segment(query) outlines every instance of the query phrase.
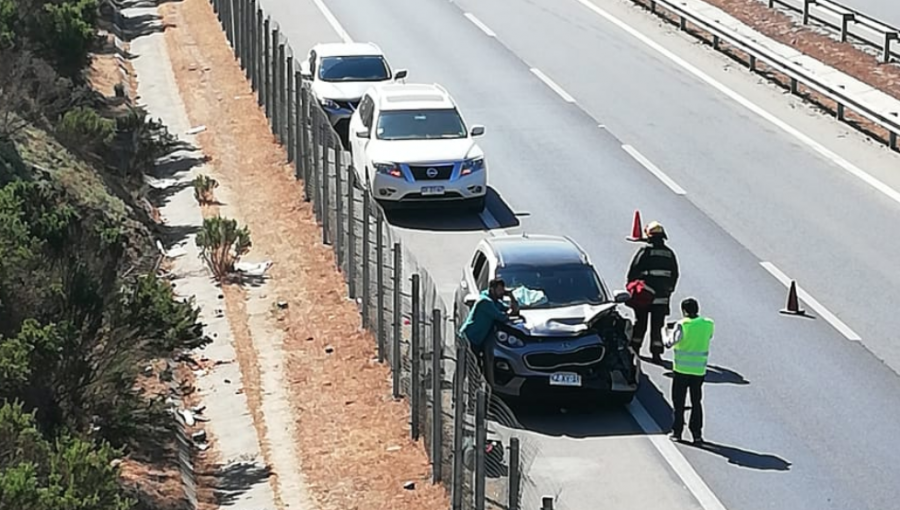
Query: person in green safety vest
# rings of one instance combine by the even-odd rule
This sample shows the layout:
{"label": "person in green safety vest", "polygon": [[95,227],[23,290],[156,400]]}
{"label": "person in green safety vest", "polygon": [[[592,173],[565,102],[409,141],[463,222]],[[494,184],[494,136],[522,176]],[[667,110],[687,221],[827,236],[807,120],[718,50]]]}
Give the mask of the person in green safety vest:
{"label": "person in green safety vest", "polygon": [[676,323],[672,332],[665,340],[666,347],[674,349],[672,396],[674,411],[674,418],[671,438],[675,441],[681,441],[684,425],[685,402],[689,390],[692,404],[689,427],[692,434],[694,445],[703,443],[702,431],[703,421],[702,396],[702,388],[707,370],[710,344],[714,334],[714,323],[712,319],[699,315],[699,304],[695,298],[686,298],[681,303],[681,308],[684,318]]}

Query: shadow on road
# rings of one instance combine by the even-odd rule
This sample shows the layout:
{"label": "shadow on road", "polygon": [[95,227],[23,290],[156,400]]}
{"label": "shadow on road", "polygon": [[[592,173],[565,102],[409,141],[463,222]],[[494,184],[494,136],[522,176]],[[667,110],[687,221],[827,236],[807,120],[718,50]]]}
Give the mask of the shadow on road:
{"label": "shadow on road", "polygon": [[[707,366],[708,370],[704,383],[721,384],[749,385],[751,382],[746,379],[740,374],[730,369],[711,364]],[[662,360],[661,364],[653,363],[651,357],[641,356],[642,362],[653,364],[662,367],[669,371],[663,374],[665,377],[672,378],[673,374],[673,366],[671,360]]]}
{"label": "shadow on road", "polygon": [[226,506],[234,505],[238,497],[245,493],[257,484],[266,482],[273,472],[267,467],[251,462],[239,462],[219,469],[214,475],[215,479],[214,495],[217,505]]}
{"label": "shadow on road", "polygon": [[[482,231],[487,227],[483,218],[484,214],[461,210],[457,204],[449,204],[427,205],[420,208],[390,211],[386,213],[387,220],[393,226],[405,229],[444,232],[461,232]],[[486,200],[486,209],[499,225],[489,225],[493,228],[512,228],[519,225],[519,221],[516,215],[495,190],[489,187]]]}
{"label": "shadow on road", "polygon": [[723,445],[707,441],[699,445],[695,445],[692,443],[683,443],[693,448],[706,451],[720,456],[726,459],[731,464],[751,469],[771,471],[786,471],[790,469],[791,463],[782,458],[775,455],[758,453],[741,449],[736,447]]}
{"label": "shadow on road", "polygon": [[564,402],[557,404],[547,403],[511,406],[523,428],[529,431],[550,436],[565,436],[575,438],[640,435],[644,434],[634,421],[625,407],[613,405],[596,406],[574,405],[568,408]]}

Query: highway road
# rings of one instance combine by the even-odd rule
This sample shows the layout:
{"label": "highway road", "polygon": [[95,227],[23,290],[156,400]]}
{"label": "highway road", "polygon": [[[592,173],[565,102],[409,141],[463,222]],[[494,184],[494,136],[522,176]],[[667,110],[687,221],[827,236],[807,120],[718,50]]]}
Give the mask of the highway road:
{"label": "highway road", "polygon": [[[661,455],[645,424],[623,412],[522,416],[544,451],[531,470],[562,487],[560,506],[570,510],[599,508],[722,508],[705,499],[694,500],[707,486],[726,509],[887,509],[898,499],[896,423],[900,423],[900,354],[895,313],[900,275],[892,266],[900,247],[895,220],[900,209],[900,159],[741,70],[730,61],[677,34],[626,2],[615,0],[461,0],[323,0],[350,38],[378,42],[395,67],[410,68],[410,81],[440,82],[454,95],[469,123],[485,123],[490,186],[497,192],[485,217],[395,218],[408,245],[445,291],[451,291],[475,244],[488,227],[572,235],[587,250],[612,287],[620,287],[633,246],[624,242],[634,209],[665,223],[685,274],[676,298],[694,294],[718,325],[712,361],[716,368],[706,389],[706,437],[715,444],[705,449],[677,445],[685,465]],[[267,0],[264,4],[300,53],[319,40],[339,40],[309,0]],[[645,364],[648,377],[639,401],[661,427],[669,427],[669,370]],[[795,279],[817,300],[812,321],[779,315],[786,293],[782,272]],[[694,469],[701,482],[684,474]]]}

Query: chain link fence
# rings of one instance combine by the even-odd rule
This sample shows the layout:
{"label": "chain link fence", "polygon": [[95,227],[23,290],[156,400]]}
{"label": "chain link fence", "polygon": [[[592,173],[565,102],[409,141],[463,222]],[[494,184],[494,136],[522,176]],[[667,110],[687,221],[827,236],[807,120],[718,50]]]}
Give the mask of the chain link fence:
{"label": "chain link fence", "polygon": [[535,484],[527,469],[540,453],[536,442],[524,435],[512,411],[500,399],[492,396],[480,370],[479,361],[467,343],[458,339],[456,309],[448,309],[428,271],[420,265],[391,229],[385,214],[353,167],[338,135],[300,73],[302,55],[296,55],[277,24],[266,14],[257,0],[210,0],[236,57],[249,80],[279,142],[284,145],[298,180],[303,181],[305,200],[312,203],[316,219],[322,228],[322,242],[333,247],[339,269],[347,282],[349,297],[358,303],[363,325],[376,339],[378,361],[391,364],[393,398],[405,398],[410,404],[410,438],[423,441],[432,466],[432,482],[444,484],[450,491],[452,510],[547,508],[547,483]]}

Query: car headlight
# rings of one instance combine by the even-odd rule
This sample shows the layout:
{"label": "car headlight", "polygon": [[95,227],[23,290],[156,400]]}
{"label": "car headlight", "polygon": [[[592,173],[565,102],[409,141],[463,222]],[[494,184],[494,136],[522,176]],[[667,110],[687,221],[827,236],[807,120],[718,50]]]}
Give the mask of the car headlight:
{"label": "car headlight", "polygon": [[338,109],[340,108],[338,104],[334,101],[330,99],[322,99],[321,102],[323,107],[325,108]]}
{"label": "car headlight", "polygon": [[464,176],[484,169],[486,165],[483,157],[478,157],[480,158],[475,158],[464,161],[461,167],[461,175]]}
{"label": "car headlight", "polygon": [[396,163],[374,163],[373,166],[378,173],[391,176],[397,178],[402,178],[402,171]]}
{"label": "car headlight", "polygon": [[498,331],[496,335],[498,342],[511,347],[520,347],[524,346],[524,342],[519,338],[504,331]]}

